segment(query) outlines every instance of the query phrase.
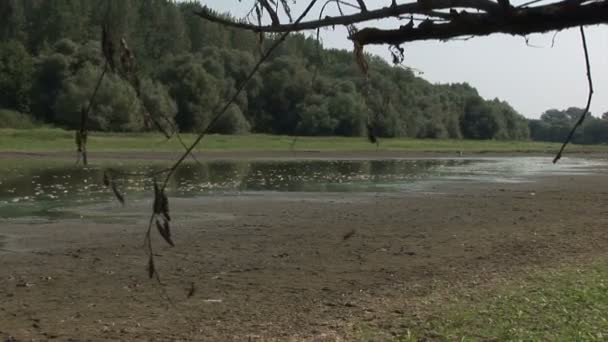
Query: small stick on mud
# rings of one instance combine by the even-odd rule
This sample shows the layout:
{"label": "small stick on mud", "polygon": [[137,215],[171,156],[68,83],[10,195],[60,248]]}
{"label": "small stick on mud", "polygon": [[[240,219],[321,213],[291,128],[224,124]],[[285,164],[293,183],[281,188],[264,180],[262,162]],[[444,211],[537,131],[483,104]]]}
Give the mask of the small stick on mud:
{"label": "small stick on mud", "polygon": [[352,229],[343,236],[343,241],[345,241],[351,238],[356,234],[356,230],[354,229]]}
{"label": "small stick on mud", "polygon": [[195,294],[196,290],[195,283],[191,281],[190,288],[188,289],[187,298],[190,298]]}

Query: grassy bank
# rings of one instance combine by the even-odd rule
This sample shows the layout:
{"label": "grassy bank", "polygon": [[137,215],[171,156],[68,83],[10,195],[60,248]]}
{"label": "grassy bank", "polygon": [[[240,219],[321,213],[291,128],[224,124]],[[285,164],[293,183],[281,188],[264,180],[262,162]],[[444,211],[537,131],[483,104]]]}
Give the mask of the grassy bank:
{"label": "grassy bank", "polygon": [[[461,151],[469,153],[496,152],[551,153],[558,150],[560,144],[528,141],[485,141],[463,140],[397,139],[381,139],[380,150],[399,150],[417,152],[452,152]],[[28,130],[10,129],[0,129],[0,151],[9,152],[37,152],[74,151],[74,132],[49,128],[37,128]],[[100,133],[94,132],[90,134],[88,147],[90,151],[180,151],[184,149],[176,139],[167,140],[159,134],[147,133]],[[209,135],[203,141],[197,150],[216,151],[289,151],[294,140],[292,136],[256,135],[235,136]],[[295,150],[304,151],[376,151],[376,146],[367,142],[366,138],[328,137],[299,137],[294,145]],[[568,148],[568,152],[608,152],[608,146],[591,146],[573,145]],[[185,133],[181,138],[188,144],[195,140],[195,135]]]}
{"label": "grassy bank", "polygon": [[460,341],[605,341],[608,337],[608,265],[604,262],[580,268],[568,267],[550,271],[538,271],[528,275],[523,279],[508,281],[492,289],[479,292],[470,290],[441,299],[429,299],[426,317],[405,317],[396,325],[404,328],[399,332],[389,333],[385,330],[367,325],[359,325],[354,331],[359,340],[378,340],[416,341],[421,340]]}

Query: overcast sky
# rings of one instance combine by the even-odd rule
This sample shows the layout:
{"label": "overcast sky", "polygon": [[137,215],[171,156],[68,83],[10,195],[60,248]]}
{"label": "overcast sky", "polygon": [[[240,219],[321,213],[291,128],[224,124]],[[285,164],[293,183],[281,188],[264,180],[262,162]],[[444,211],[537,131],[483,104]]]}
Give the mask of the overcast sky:
{"label": "overcast sky", "polygon": [[[564,109],[571,106],[584,107],[587,99],[587,87],[586,72],[579,29],[571,29],[559,33],[555,39],[555,45],[551,47],[553,33],[529,36],[528,45],[523,37],[515,37],[501,34],[467,40],[454,40],[447,42],[426,41],[405,44],[405,65],[424,72],[420,76],[434,83],[468,82],[476,88],[484,98],[499,98],[508,102],[523,115],[530,118],[537,118],[546,110],[551,108]],[[591,111],[596,117],[608,111],[608,25],[586,27],[588,47],[590,54],[595,93]],[[201,3],[221,12],[229,12],[235,16],[242,17],[250,8],[252,1],[224,0],[200,0]],[[334,30],[322,30],[322,40],[325,47],[352,49],[352,44],[347,38],[346,30],[338,27]],[[386,46],[368,46],[365,51],[391,59]],[[366,24],[385,28],[399,26],[395,21],[377,21]],[[309,0],[298,0],[298,5],[294,6],[293,10],[297,17]],[[391,2],[389,1],[367,0],[368,7],[372,8]],[[327,10],[326,15],[336,15],[335,10]],[[318,12],[311,12],[310,19],[314,19]],[[522,0],[514,1],[516,6]]]}

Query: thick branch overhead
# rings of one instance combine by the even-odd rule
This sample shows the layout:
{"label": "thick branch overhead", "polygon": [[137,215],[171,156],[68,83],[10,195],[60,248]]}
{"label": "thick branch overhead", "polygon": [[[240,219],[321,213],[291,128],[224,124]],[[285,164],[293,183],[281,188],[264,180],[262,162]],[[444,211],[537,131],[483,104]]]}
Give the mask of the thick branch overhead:
{"label": "thick branch overhead", "polygon": [[363,45],[374,44],[398,44],[406,42],[432,39],[437,40],[443,40],[461,36],[482,36],[497,33],[502,33],[516,35],[523,35],[558,30],[585,25],[608,23],[608,2],[599,2],[578,7],[574,9],[566,4],[560,4],[527,9],[514,10],[509,15],[496,15],[490,14],[482,15],[462,13],[457,14],[451,21],[444,23],[423,22],[416,27],[411,28],[404,26],[394,30],[384,30],[372,28],[363,29],[353,35],[351,39]]}
{"label": "thick branch overhead", "polygon": [[322,19],[290,24],[262,26],[232,21],[222,17],[218,16],[206,8],[201,11],[195,12],[195,14],[207,20],[225,25],[257,32],[277,33],[280,32],[293,32],[318,29],[319,28],[344,25],[345,26],[363,22],[412,14],[424,14],[433,9],[447,9],[456,7],[463,8],[469,8],[487,11],[500,10],[499,4],[488,0],[424,0],[422,1],[387,7],[371,11],[363,10],[359,13],[348,15],[333,17],[326,17]]}
{"label": "thick branch overhead", "polygon": [[[370,9],[363,0],[352,0],[352,6],[359,8],[358,12],[331,17],[327,16],[316,20],[304,21],[297,23],[279,24],[274,12],[268,11],[271,21],[271,25],[256,25],[241,21],[235,21],[217,14],[207,8],[195,13],[204,19],[224,25],[256,32],[292,32],[318,29],[325,27],[345,26],[389,18],[408,18],[416,14],[418,25],[408,24],[392,29],[383,29],[368,27],[353,33],[350,39],[362,45],[375,44],[393,44],[421,40],[444,40],[461,36],[481,36],[496,33],[523,35],[580,26],[608,23],[608,0],[590,1],[568,0],[535,6],[531,3],[527,5],[515,7],[505,0],[496,1],[486,0],[419,0],[399,4],[396,0],[382,8]],[[259,1],[263,8],[268,1]]]}

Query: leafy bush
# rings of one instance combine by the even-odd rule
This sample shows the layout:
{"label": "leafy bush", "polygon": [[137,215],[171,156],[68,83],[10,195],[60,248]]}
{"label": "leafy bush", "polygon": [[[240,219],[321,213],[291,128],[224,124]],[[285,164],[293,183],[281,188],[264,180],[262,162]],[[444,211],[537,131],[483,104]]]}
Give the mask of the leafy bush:
{"label": "leafy bush", "polygon": [[7,128],[30,129],[39,125],[29,115],[19,112],[7,109],[0,109],[0,128]]}
{"label": "leafy bush", "polygon": [[0,42],[0,106],[22,111],[29,111],[30,102],[29,99],[29,90],[31,87],[33,68],[33,63],[32,58],[21,43],[16,41]]}
{"label": "leafy bush", "polygon": [[242,113],[238,106],[232,105],[228,109],[218,120],[212,128],[212,133],[227,134],[245,134],[250,133],[251,127],[249,123]]}
{"label": "leafy bush", "polygon": [[[141,111],[141,106],[132,87],[115,75],[106,75],[100,87],[89,116],[88,129],[103,131],[138,131],[143,129],[143,117]],[[58,96],[55,106],[55,121],[70,128],[77,128],[80,124],[81,112],[84,106],[88,106],[90,98],[93,93],[100,74],[100,68],[90,66],[82,68],[75,76],[66,79],[64,87]]]}
{"label": "leafy bush", "polygon": [[177,113],[177,106],[174,100],[172,99],[167,90],[161,83],[155,82],[149,79],[144,79],[141,84],[141,101],[145,111],[147,111],[147,115],[145,115],[146,123],[146,128],[156,130],[160,128],[166,132],[172,132],[176,125],[175,121],[175,117]]}

